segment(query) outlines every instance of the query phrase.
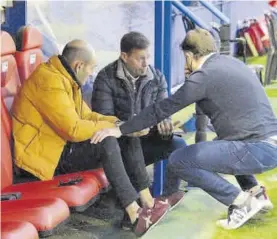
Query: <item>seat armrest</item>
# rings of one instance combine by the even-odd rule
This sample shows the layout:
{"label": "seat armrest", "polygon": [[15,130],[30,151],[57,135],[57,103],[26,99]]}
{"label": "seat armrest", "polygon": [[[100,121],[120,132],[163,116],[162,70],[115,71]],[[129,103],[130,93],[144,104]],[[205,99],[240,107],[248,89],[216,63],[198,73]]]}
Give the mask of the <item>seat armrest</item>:
{"label": "seat armrest", "polygon": [[9,193],[1,193],[1,201],[3,201],[16,200],[21,198],[21,192],[11,192]]}
{"label": "seat armrest", "polygon": [[79,176],[79,177],[69,179],[65,181],[59,181],[58,187],[68,186],[75,185],[76,185],[83,181],[83,178]]}

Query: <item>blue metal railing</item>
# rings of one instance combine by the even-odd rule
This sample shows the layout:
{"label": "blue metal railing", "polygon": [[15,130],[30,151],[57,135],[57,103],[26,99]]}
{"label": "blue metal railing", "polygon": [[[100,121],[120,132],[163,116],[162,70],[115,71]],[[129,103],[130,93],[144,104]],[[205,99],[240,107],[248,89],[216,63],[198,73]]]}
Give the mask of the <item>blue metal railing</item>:
{"label": "blue metal railing", "polygon": [[178,9],[181,12],[192,20],[197,25],[202,28],[207,29],[205,30],[210,30],[211,28],[212,27],[208,24],[207,24],[198,17],[187,7],[182,3],[180,1],[174,0],[172,1],[172,5]]}
{"label": "blue metal railing", "polygon": [[[164,14],[164,2],[162,1],[155,1],[155,68],[159,69],[162,72],[164,72]],[[161,162],[156,163],[154,167],[154,181],[152,191],[153,196],[155,197],[161,195],[163,191],[164,174],[165,170],[165,165],[163,161],[159,161]]]}
{"label": "blue metal railing", "polygon": [[203,0],[199,0],[200,3],[210,11],[217,17],[226,24],[230,24],[230,19],[217,8],[211,3],[208,1]]}

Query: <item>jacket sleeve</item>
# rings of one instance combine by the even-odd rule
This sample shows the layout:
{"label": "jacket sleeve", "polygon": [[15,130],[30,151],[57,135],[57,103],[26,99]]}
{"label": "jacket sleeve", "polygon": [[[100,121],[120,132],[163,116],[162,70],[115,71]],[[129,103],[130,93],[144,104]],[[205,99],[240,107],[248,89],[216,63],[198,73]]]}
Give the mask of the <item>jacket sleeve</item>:
{"label": "jacket sleeve", "polygon": [[107,121],[112,123],[116,123],[114,122],[118,121],[118,118],[114,116],[108,116],[95,112],[92,111],[87,105],[85,101],[82,101],[82,118],[87,120],[98,121]]}
{"label": "jacket sleeve", "polygon": [[[47,86],[37,84],[35,91],[33,94],[35,99],[33,103],[36,108],[40,113],[44,119],[61,137],[68,141],[74,142],[78,142],[90,139],[94,133],[101,129],[106,128],[110,128],[115,127],[113,123],[106,121],[102,121],[81,119],[81,118],[77,113],[74,106],[72,108],[72,103],[66,91],[61,83],[57,83],[57,79],[51,79],[51,78],[47,80]],[[63,81],[59,79],[61,82]]]}
{"label": "jacket sleeve", "polygon": [[182,86],[176,93],[161,101],[155,103],[142,110],[139,114],[120,126],[120,129],[123,135],[129,134],[135,132],[140,131],[144,129],[155,125],[178,111],[191,104],[200,101],[206,97],[206,82],[208,77],[206,73],[200,70],[192,74],[185,82]]}
{"label": "jacket sleeve", "polygon": [[92,109],[93,110],[101,114],[106,115],[115,115],[114,104],[113,99],[113,95],[111,87],[108,83],[108,77],[104,69],[103,71],[100,71],[96,78],[93,86],[92,99],[91,101]]}

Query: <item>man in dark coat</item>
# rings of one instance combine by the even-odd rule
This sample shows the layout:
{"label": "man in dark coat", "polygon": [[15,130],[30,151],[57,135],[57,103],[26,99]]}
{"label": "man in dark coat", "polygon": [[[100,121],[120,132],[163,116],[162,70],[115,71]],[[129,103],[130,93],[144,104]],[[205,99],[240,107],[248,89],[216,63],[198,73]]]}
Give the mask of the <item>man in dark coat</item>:
{"label": "man in dark coat", "polygon": [[[148,61],[150,57],[149,50],[149,40],[142,34],[138,32],[129,32],[122,37],[121,42],[121,51],[119,59],[111,63],[102,69],[98,74],[94,83],[91,103],[93,111],[106,115],[115,116],[123,122],[130,119],[146,107],[154,103],[162,100],[168,97],[166,80],[162,73],[150,65]],[[146,129],[139,132],[133,133],[119,139],[118,142],[121,149],[122,157],[127,163],[136,157],[138,161],[145,161],[146,166],[163,159],[167,159],[170,153],[181,147],[185,146],[185,142],[181,137],[173,135],[173,125],[171,119],[168,118],[150,129]],[[178,192],[174,201],[179,201],[183,196],[183,192]]]}
{"label": "man in dark coat", "polygon": [[[140,112],[144,108],[154,103],[164,99],[168,97],[166,80],[163,74],[148,64],[149,56],[149,41],[143,34],[136,32],[131,32],[124,35],[121,40],[121,53],[119,59],[108,65],[99,72],[94,83],[91,106],[93,110],[102,114],[115,116],[123,121],[127,121]],[[137,132],[121,138],[119,143],[125,157],[132,156],[131,148],[142,148],[146,165],[148,165],[161,159],[166,159],[171,152],[185,145],[184,140],[177,136],[173,136],[173,127],[171,119],[166,119],[152,128]]]}

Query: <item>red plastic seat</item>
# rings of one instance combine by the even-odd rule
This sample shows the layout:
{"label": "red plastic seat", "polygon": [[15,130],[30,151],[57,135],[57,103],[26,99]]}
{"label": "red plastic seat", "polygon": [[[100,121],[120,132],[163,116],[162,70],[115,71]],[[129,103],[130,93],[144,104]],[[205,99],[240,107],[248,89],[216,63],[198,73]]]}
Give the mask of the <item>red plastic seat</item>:
{"label": "red plastic seat", "polygon": [[40,63],[42,63],[43,59],[43,54],[41,48],[41,47],[43,43],[43,39],[41,34],[38,29],[32,26],[22,26],[18,31],[16,35],[16,51],[15,56],[18,68],[19,76],[22,83],[27,79]]}
{"label": "red plastic seat", "polygon": [[1,112],[4,112],[2,113],[1,114],[1,119],[3,127],[2,129],[6,134],[9,140],[10,143],[11,139],[12,123],[10,117],[9,118],[9,113],[6,107],[3,97],[1,97]]}
{"label": "red plastic seat", "polygon": [[7,32],[3,31],[1,31],[1,95],[5,100],[6,105],[9,110],[11,106],[13,101],[13,98],[17,93],[21,84],[20,85],[20,81],[17,69],[17,65],[14,56],[15,51],[16,51],[14,42],[12,38]]}
{"label": "red plastic seat", "polygon": [[37,231],[35,227],[31,223],[24,221],[2,221],[1,224],[1,238],[4,239],[39,239],[39,236]]}
{"label": "red plastic seat", "polygon": [[3,221],[20,220],[18,221],[24,220],[29,222],[33,224],[39,233],[40,237],[46,237],[52,235],[55,228],[66,221],[70,214],[69,209],[66,204],[62,199],[56,198],[48,198],[42,199],[33,199],[23,200],[23,199],[3,201],[1,203],[1,220]]}
{"label": "red plastic seat", "polygon": [[[40,198],[53,197],[58,197],[64,200],[68,205],[68,206],[77,211],[83,211],[93,203],[97,198],[100,192],[100,184],[97,179],[93,174],[88,175],[88,174],[81,175],[81,173],[77,173],[58,176],[52,180],[46,181],[37,181],[33,182],[23,183],[12,185],[13,176],[12,169],[12,160],[11,156],[10,143],[6,134],[5,130],[1,130],[1,144],[2,148],[1,153],[1,172],[2,188],[1,192],[3,193],[20,192],[22,195],[22,199]],[[60,181],[67,182],[65,181],[77,179],[76,178],[82,179],[74,185],[64,186],[59,186]],[[3,123],[1,121],[2,129],[4,129]]]}
{"label": "red plastic seat", "polygon": [[[101,192],[108,188],[109,184],[107,179],[102,169],[98,169],[82,172],[75,173],[56,176],[52,180],[15,184],[12,185],[12,159],[10,147],[11,130],[12,130],[10,118],[2,99],[1,116],[1,126],[2,130],[1,134],[2,140],[1,144],[2,148],[1,153],[1,168],[4,172],[1,173],[2,181],[2,193],[17,192],[21,192],[24,199],[32,198],[58,197],[64,200],[71,209],[75,211],[82,212],[95,202]],[[69,182],[69,186],[64,186],[60,185],[60,182]],[[70,186],[75,180],[76,184]]]}
{"label": "red plastic seat", "polygon": [[[37,230],[41,233],[42,236],[47,235],[51,235],[54,228],[55,228],[61,223],[65,221],[69,216],[69,209],[66,203],[62,199],[49,197],[44,199],[43,198],[37,199],[30,199],[26,200],[14,191],[12,195],[11,193],[5,195],[3,189],[12,188],[12,182],[13,178],[12,169],[12,162],[10,152],[10,147],[7,135],[1,126],[1,220],[7,221],[12,220],[25,220],[31,223],[36,226]],[[8,199],[12,200],[3,200],[4,196]],[[33,195],[37,194],[33,190]]]}

